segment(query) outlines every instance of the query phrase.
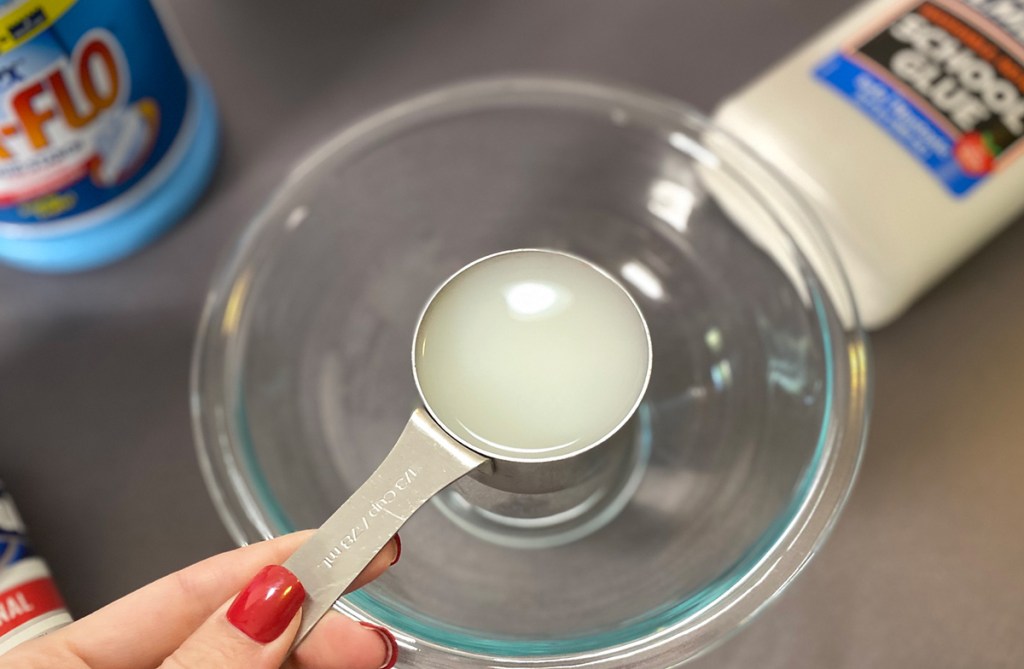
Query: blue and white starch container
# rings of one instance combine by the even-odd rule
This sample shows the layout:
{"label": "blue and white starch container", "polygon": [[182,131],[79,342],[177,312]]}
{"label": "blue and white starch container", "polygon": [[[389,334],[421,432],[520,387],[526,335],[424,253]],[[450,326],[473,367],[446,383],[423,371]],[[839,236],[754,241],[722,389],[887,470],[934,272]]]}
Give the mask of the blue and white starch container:
{"label": "blue and white starch container", "polygon": [[115,261],[151,242],[183,216],[199,196],[212,175],[217,149],[217,118],[213,98],[202,78],[182,65],[149,0],[0,0],[0,261],[32,271],[59,272],[83,270]]}

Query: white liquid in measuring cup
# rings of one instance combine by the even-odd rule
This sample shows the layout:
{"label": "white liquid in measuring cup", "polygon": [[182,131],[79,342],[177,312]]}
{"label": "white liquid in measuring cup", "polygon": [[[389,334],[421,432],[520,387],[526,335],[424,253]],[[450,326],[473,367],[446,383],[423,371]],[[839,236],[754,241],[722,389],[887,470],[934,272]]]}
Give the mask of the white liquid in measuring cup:
{"label": "white liquid in measuring cup", "polygon": [[526,250],[493,256],[470,266],[452,278],[432,301],[417,330],[413,357],[420,389],[435,418],[451,434],[471,446],[508,459],[537,460],[560,456],[597,442],[620,426],[635,408],[648,380],[650,356],[649,333],[634,301],[616,281],[580,259],[560,253]]}

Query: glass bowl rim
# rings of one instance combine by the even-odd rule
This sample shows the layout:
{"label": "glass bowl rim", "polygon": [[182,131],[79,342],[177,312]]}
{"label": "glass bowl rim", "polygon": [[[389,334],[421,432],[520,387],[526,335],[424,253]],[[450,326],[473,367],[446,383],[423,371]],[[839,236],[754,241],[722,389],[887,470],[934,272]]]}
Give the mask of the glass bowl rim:
{"label": "glass bowl rim", "polygon": [[[396,130],[412,128],[427,121],[473,110],[490,110],[534,105],[564,111],[611,111],[613,123],[617,114],[632,114],[687,131],[712,131],[787,193],[790,204],[797,207],[811,228],[802,232],[840,275],[830,295],[820,288],[815,273],[785,227],[777,221],[792,256],[810,279],[813,306],[828,357],[826,406],[816,453],[786,514],[789,518],[762,552],[728,570],[743,572],[723,585],[696,610],[666,611],[667,624],[649,625],[643,634],[601,636],[610,643],[581,643],[582,651],[550,645],[551,653],[514,655],[493,644],[444,643],[398,634],[400,641],[414,643],[440,666],[530,666],[538,669],[571,667],[567,660],[591,667],[675,666],[716,646],[771,603],[799,573],[827,539],[856,479],[866,440],[871,394],[869,349],[842,266],[820,220],[793,185],[774,168],[700,112],[675,99],[593,80],[552,76],[496,76],[445,85],[384,108],[347,127],[299,161],[241,233],[236,243],[223,253],[207,295],[194,346],[190,378],[190,402],[194,439],[201,471],[217,511],[232,538],[240,545],[276,536],[267,518],[276,510],[263,508],[236,459],[230,422],[239,418],[232,409],[232,353],[237,354],[238,334],[227,326],[246,298],[245,266],[279,234],[270,213],[286,202],[292,187],[334,155],[353,153]],[[339,601],[338,609],[356,618],[387,623],[401,622],[373,610],[375,601],[361,592]],[[845,328],[829,327],[830,316],[835,316],[834,300],[840,303],[849,320]],[[700,160],[705,147],[693,140],[693,158]],[[838,370],[846,381],[841,387],[835,382]]]}

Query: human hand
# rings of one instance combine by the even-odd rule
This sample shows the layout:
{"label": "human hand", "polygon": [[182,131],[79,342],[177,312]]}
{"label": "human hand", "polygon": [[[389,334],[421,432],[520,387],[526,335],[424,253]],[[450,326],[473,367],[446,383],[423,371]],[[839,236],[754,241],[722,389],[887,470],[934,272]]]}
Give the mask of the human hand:
{"label": "human hand", "polygon": [[[307,530],[220,554],[160,579],[55,632],[19,646],[0,658],[0,669],[149,669],[156,666],[162,669],[280,669],[381,669],[393,667],[399,650],[389,631],[357,622],[331,610],[286,661],[286,656],[299,627],[299,609],[306,593],[290,571],[278,566],[313,533]],[[370,582],[398,560],[401,549],[397,536],[381,551],[353,583],[350,591]]]}

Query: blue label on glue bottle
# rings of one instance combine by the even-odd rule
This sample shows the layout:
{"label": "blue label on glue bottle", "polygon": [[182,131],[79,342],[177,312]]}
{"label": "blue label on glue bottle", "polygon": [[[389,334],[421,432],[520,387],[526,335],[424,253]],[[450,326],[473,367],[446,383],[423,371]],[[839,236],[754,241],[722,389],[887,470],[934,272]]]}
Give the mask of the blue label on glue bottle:
{"label": "blue label on glue bottle", "polygon": [[17,0],[0,3],[0,260],[41,272],[85,269],[116,260],[151,241],[184,214],[201,192],[212,173],[217,141],[216,114],[211,95],[199,77],[184,72],[151,4],[145,0]]}

